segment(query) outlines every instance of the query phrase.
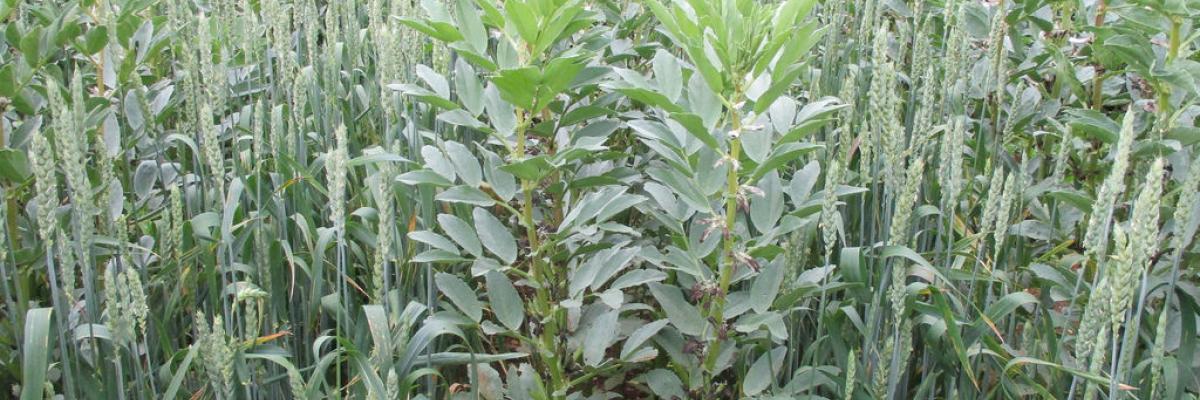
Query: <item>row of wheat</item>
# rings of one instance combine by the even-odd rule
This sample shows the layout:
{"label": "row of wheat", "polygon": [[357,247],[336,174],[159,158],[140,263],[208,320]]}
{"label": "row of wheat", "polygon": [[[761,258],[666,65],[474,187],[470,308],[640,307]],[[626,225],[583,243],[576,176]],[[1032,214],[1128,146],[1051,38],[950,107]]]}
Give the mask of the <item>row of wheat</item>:
{"label": "row of wheat", "polygon": [[256,0],[0,0],[0,297],[0,384],[12,397],[86,399],[450,398],[521,399],[695,398],[1195,398],[1200,393],[1196,230],[1200,224],[1200,66],[1196,0],[997,1],[697,0]]}

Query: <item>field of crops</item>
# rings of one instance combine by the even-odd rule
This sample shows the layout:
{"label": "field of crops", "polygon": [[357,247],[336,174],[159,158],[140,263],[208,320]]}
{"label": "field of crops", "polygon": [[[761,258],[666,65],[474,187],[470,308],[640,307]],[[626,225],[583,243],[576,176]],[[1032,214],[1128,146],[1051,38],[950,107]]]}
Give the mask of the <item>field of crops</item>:
{"label": "field of crops", "polygon": [[0,0],[0,398],[41,399],[810,399],[1195,399],[1200,391],[1200,247],[1195,239],[1200,220],[1200,0]]}

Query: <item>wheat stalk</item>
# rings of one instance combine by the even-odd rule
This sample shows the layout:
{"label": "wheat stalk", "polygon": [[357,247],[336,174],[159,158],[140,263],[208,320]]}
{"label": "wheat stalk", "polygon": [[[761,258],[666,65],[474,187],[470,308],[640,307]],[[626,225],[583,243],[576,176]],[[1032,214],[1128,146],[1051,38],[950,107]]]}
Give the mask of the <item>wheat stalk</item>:
{"label": "wheat stalk", "polygon": [[1108,227],[1111,223],[1113,205],[1125,190],[1124,180],[1134,139],[1136,135],[1133,128],[1135,116],[1132,106],[1125,114],[1117,145],[1113,153],[1112,167],[1108,176],[1106,177],[1096,195],[1096,200],[1089,218],[1083,241],[1085,255],[1088,259],[1097,260],[1106,254]]}

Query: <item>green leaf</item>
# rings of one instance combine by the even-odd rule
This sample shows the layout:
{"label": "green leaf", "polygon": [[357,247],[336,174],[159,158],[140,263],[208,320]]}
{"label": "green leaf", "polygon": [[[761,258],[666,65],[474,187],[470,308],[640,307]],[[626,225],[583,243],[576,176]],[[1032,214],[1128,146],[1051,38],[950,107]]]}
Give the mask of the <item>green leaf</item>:
{"label": "green leaf", "polygon": [[438,224],[447,235],[456,243],[473,256],[479,258],[483,256],[481,243],[472,226],[456,216],[449,214],[439,214],[437,217]]}
{"label": "green leaf", "polygon": [[786,143],[796,141],[802,139],[823,126],[833,120],[833,113],[848,106],[836,98],[830,97],[824,97],[808,104],[803,107],[795,117],[800,122],[788,131],[779,141],[779,143]]}
{"label": "green leaf", "polygon": [[802,155],[825,146],[809,143],[797,143],[793,142],[780,145],[775,148],[767,159],[755,169],[750,180],[751,185],[767,173],[785,165],[789,162],[797,159]]}
{"label": "green leaf", "polygon": [[[1011,369],[1026,365],[1032,365],[1048,367],[1059,370],[1084,379],[1091,381],[1100,385],[1108,385],[1112,382],[1109,377],[1092,374],[1084,370],[1080,370],[1068,367],[1055,363],[1030,357],[1015,357],[1007,361],[1004,368],[1005,376],[1010,376],[1012,373]],[[1129,386],[1123,383],[1117,384],[1123,387]]]}
{"label": "green leaf", "polygon": [[689,57],[693,62],[699,71],[704,80],[715,94],[721,94],[725,88],[724,78],[721,74],[720,59],[710,59],[701,45],[690,45],[685,47]]}
{"label": "green leaf", "polygon": [[1123,35],[1111,36],[1103,42],[1103,47],[1108,53],[1113,54],[1124,63],[1130,66],[1140,74],[1144,76],[1149,75],[1151,64],[1155,62],[1156,57],[1149,41],[1144,38],[1137,38],[1131,35]]}
{"label": "green leaf", "polygon": [[464,36],[452,24],[445,22],[429,21],[403,16],[391,16],[397,19],[400,23],[435,39],[448,43],[463,40]]}
{"label": "green leaf", "polygon": [[510,398],[519,399],[542,400],[549,400],[550,398],[538,372],[528,363],[524,363],[517,367],[509,367],[508,379],[508,387]]}
{"label": "green leaf", "polygon": [[0,66],[0,96],[12,98],[17,96],[18,89],[18,81],[15,75],[15,69],[17,68],[17,64],[13,63],[9,63],[3,66]]}
{"label": "green leaf", "polygon": [[706,213],[712,213],[712,209],[708,201],[701,193],[694,182],[671,169],[655,167],[647,168],[647,173],[652,177],[673,190],[680,196],[682,200],[695,210]]}
{"label": "green leaf", "polygon": [[484,91],[484,103],[485,109],[488,119],[491,124],[502,137],[512,137],[515,131],[517,121],[513,105],[502,99],[500,92],[495,84],[489,84]]}
{"label": "green leaf", "polygon": [[703,77],[698,74],[693,74],[688,82],[687,92],[688,101],[691,113],[700,116],[704,122],[703,126],[711,130],[715,125],[722,113],[724,106],[721,99],[718,94],[711,89]]}
{"label": "green leaf", "polygon": [[474,372],[476,385],[475,390],[482,399],[489,400],[494,400],[503,399],[505,394],[504,383],[498,371],[485,362],[474,366]]}
{"label": "green leaf", "polygon": [[816,0],[787,0],[777,8],[772,20],[773,28],[773,32],[778,35],[786,32],[795,25],[804,20],[816,3]]}
{"label": "green leaf", "polygon": [[416,185],[427,184],[439,187],[448,187],[454,184],[452,181],[432,170],[428,169],[423,169],[406,172],[398,176],[395,180],[408,185]]}
{"label": "green leaf", "polygon": [[771,262],[766,265],[755,279],[750,294],[751,308],[758,313],[764,313],[769,310],[779,292],[782,283],[784,279],[783,274],[784,270],[782,262]]}
{"label": "green leaf", "polygon": [[697,308],[685,300],[677,287],[656,283],[649,283],[648,286],[653,296],[658,302],[673,326],[685,335],[700,336],[707,329],[708,324]]}
{"label": "green leaf", "polygon": [[999,320],[1003,318],[1014,311],[1019,307],[1028,304],[1038,304],[1038,299],[1031,294],[1025,291],[1017,291],[1008,294],[988,305],[984,314],[986,321],[989,325],[993,325],[994,321]]}
{"label": "green leaf", "polygon": [[757,114],[762,114],[773,104],[778,97],[791,87],[801,73],[807,69],[800,65],[796,65],[783,72],[776,72],[772,73],[772,80],[770,85],[766,91],[761,94],[755,99],[753,111]]}
{"label": "green leaf", "polygon": [[29,163],[25,152],[10,148],[0,149],[0,176],[13,182],[23,182],[31,175]]}
{"label": "green leaf", "polygon": [[222,208],[221,236],[224,243],[232,243],[234,239],[234,225],[235,211],[242,207],[240,200],[244,187],[244,182],[240,179],[234,179],[229,186],[226,199],[225,198]]}
{"label": "green leaf", "polygon": [[[468,65],[464,58],[460,58],[456,61],[454,75],[455,89],[458,94],[458,99],[464,106],[472,117],[480,115],[484,110],[484,96],[483,98],[484,87],[473,68]],[[461,2],[468,0],[459,0]]]}
{"label": "green leaf", "polygon": [[578,55],[570,57],[560,57],[549,61],[545,67],[541,74],[541,83],[543,87],[539,92],[538,111],[548,105],[550,101],[559,93],[567,89],[587,64],[587,58],[582,55]]}
{"label": "green leaf", "polygon": [[802,168],[798,169],[793,172],[792,179],[788,187],[788,194],[791,198],[793,205],[798,208],[805,206],[806,202],[810,198],[812,190],[820,176],[821,168],[820,164],[815,160],[811,161]]}
{"label": "green leaf", "polygon": [[502,29],[504,27],[505,23],[504,17],[497,7],[497,3],[491,0],[475,0],[474,3],[479,6],[482,13],[481,19],[482,19],[485,25]]}
{"label": "green leaf", "polygon": [[27,64],[32,67],[36,67],[40,64],[42,57],[41,53],[42,37],[42,25],[37,25],[27,32],[21,39],[19,44],[19,48],[25,59]]}
{"label": "green leaf", "polygon": [[457,174],[456,170],[453,164],[445,154],[443,150],[432,145],[425,145],[420,150],[422,157],[425,162],[426,167],[436,172],[451,181],[456,180]]}
{"label": "green leaf", "polygon": [[460,109],[450,110],[437,114],[437,120],[453,125],[466,127],[483,132],[490,132],[491,128],[471,115],[471,113],[465,110]]}
{"label": "green leaf", "polygon": [[435,275],[435,282],[440,291],[461,311],[470,318],[477,323],[482,319],[482,305],[478,300],[474,291],[458,277],[450,274],[440,272]]}
{"label": "green leaf", "polygon": [[671,118],[680,123],[690,133],[712,150],[720,150],[721,147],[718,141],[706,127],[702,118],[694,114],[683,112],[671,113]]}
{"label": "green leaf", "polygon": [[668,320],[662,319],[643,325],[636,330],[629,334],[624,343],[620,354],[620,358],[625,360],[637,350],[641,345],[654,336],[664,327],[668,324]]}
{"label": "green leaf", "polygon": [[921,266],[932,269],[933,267],[926,259],[908,247],[896,245],[882,247],[879,258],[883,259],[900,256],[907,259]]}
{"label": "green leaf", "polygon": [[679,100],[683,90],[682,79],[683,75],[676,57],[665,50],[660,48],[656,52],[652,65],[654,72],[655,81],[659,88],[669,101],[674,102]]}
{"label": "green leaf", "polygon": [[618,289],[618,290],[641,285],[642,284],[652,282],[658,282],[666,279],[667,273],[658,270],[646,269],[637,269],[628,272],[619,277],[610,285],[610,289]]}
{"label": "green leaf", "polygon": [[510,360],[527,357],[528,353],[512,352],[493,354],[486,354],[459,352],[439,352],[428,355],[430,364],[435,366],[458,365],[463,365],[491,363]]}
{"label": "green leaf", "polygon": [[573,227],[585,225],[591,220],[615,209],[609,206],[618,208],[624,205],[630,205],[630,202],[626,201],[625,192],[628,188],[616,186],[607,186],[600,190],[586,194],[568,213],[562,220],[557,233],[567,232]]}
{"label": "green leaf", "polygon": [[496,193],[500,201],[510,201],[517,191],[517,185],[513,175],[499,168],[502,164],[501,158],[493,153],[484,150],[485,156],[484,172],[487,182],[491,185],[491,189]]}
{"label": "green leaf", "polygon": [[[777,312],[767,312],[750,314],[739,317],[734,325],[736,331],[744,333],[748,333],[760,330],[765,327],[776,340],[782,341],[787,338],[787,329],[782,316]],[[738,309],[745,311],[744,307]]]}
{"label": "green leaf", "polygon": [[498,67],[489,56],[478,53],[468,48],[468,47],[464,42],[452,43],[449,47],[452,50],[456,52],[458,56],[472,64],[489,72],[494,72]]}
{"label": "green leaf", "polygon": [[524,68],[506,69],[501,70],[491,80],[504,100],[520,108],[528,110],[533,110],[539,83],[542,77],[540,71],[533,67],[522,67]]}
{"label": "green leaf", "polygon": [[482,207],[493,206],[494,200],[484,192],[478,189],[468,186],[460,185],[449,188],[435,196],[436,200],[445,202],[469,204]]}
{"label": "green leaf", "polygon": [[415,255],[411,260],[411,262],[418,263],[441,263],[454,264],[472,261],[463,257],[457,252],[450,252],[439,249],[430,249]]}
{"label": "green leaf", "polygon": [[1180,145],[1189,146],[1196,143],[1200,143],[1200,128],[1195,127],[1173,126],[1166,137],[1169,139],[1180,141]]}
{"label": "green leaf", "polygon": [[1086,109],[1067,110],[1069,125],[1072,129],[1072,132],[1086,139],[1096,139],[1108,144],[1116,143],[1119,135],[1120,126],[1115,122],[1102,113],[1094,110]]}
{"label": "green leaf", "polygon": [[84,46],[81,50],[87,55],[94,55],[102,50],[108,42],[108,34],[107,27],[103,26],[97,26],[90,29],[85,36]]}
{"label": "green leaf", "polygon": [[787,348],[781,346],[761,355],[750,368],[746,374],[743,384],[743,393],[747,396],[755,396],[771,386],[775,378],[776,373],[782,369],[782,365],[787,352]]}
{"label": "green leaf", "polygon": [[501,324],[510,329],[516,331],[520,330],[524,319],[523,302],[508,277],[493,269],[485,275],[488,296],[493,312]]}
{"label": "green leaf", "polygon": [[743,153],[753,161],[758,164],[764,162],[771,151],[774,133],[766,129],[749,129],[741,131],[740,139]]}
{"label": "green leaf", "polygon": [[672,113],[685,111],[683,109],[668,98],[655,90],[625,86],[609,86],[610,89],[616,91],[629,98],[644,104],[662,109]]}
{"label": "green leaf", "polygon": [[519,179],[531,181],[539,181],[548,174],[553,171],[553,165],[549,162],[549,158],[544,155],[540,155],[531,157],[501,166],[500,169],[511,174]]}
{"label": "green leaf", "polygon": [[472,187],[477,187],[482,181],[482,172],[479,162],[470,151],[467,147],[457,142],[450,141],[444,143],[445,152],[454,167],[458,177],[462,179],[464,183]]}
{"label": "green leaf", "polygon": [[959,365],[966,370],[966,378],[967,376],[977,389],[979,385],[975,378],[968,355],[961,336],[961,331],[944,294],[939,291],[936,286],[930,286],[931,296],[935,301],[944,323],[946,325],[948,337],[959,361]]}
{"label": "green leaf", "polygon": [[619,309],[610,309],[594,319],[583,334],[583,360],[586,365],[595,367],[605,360],[605,352],[615,339],[621,324],[618,323]]}
{"label": "green leaf", "polygon": [[1152,75],[1152,80],[1160,80],[1167,83],[1180,92],[1189,93],[1193,96],[1200,95],[1200,86],[1195,81],[1200,78],[1200,62],[1189,60],[1173,60],[1171,64],[1161,68],[1157,66],[1151,71]]}
{"label": "green leaf", "polygon": [[[575,18],[584,10],[580,5],[582,0],[571,0],[564,3],[560,3],[559,7],[544,18],[546,22],[539,33],[537,41],[532,53],[535,54],[542,54],[545,50],[550,48],[561,38],[585,27]],[[547,14],[543,11],[543,15]]]}
{"label": "green leaf", "polygon": [[409,96],[432,106],[451,110],[459,108],[458,104],[450,100],[440,96],[429,90],[414,84],[390,84],[386,86],[390,89],[397,91],[406,96]]}
{"label": "green leaf", "polygon": [[504,3],[504,9],[507,21],[515,29],[526,44],[536,44],[539,31],[539,19],[533,7],[524,0],[511,0]]}
{"label": "green leaf", "polygon": [[366,304],[362,306],[367,322],[369,331],[372,338],[372,343],[375,348],[384,351],[391,351],[393,348],[392,336],[388,319],[386,312],[381,304]]}
{"label": "green leaf", "polygon": [[27,311],[25,320],[24,344],[21,352],[23,357],[21,367],[23,375],[21,387],[21,400],[40,400],[44,398],[45,385],[48,381],[46,377],[50,352],[49,340],[52,334],[50,328],[52,308],[36,308]]}
{"label": "green leaf", "polygon": [[657,397],[663,399],[686,399],[688,397],[683,388],[683,384],[678,376],[669,370],[659,368],[646,372],[637,379],[644,381],[646,384]]}
{"label": "green leaf", "polygon": [[480,240],[484,246],[506,264],[512,264],[516,259],[518,251],[516,242],[508,228],[503,223],[484,208],[475,208],[473,211],[473,216]]}
{"label": "green leaf", "polygon": [[483,53],[487,51],[487,33],[479,14],[473,2],[469,0],[456,0],[454,10],[456,19],[461,32],[469,48],[477,53]]}
{"label": "green leaf", "polygon": [[650,139],[667,144],[673,149],[680,149],[686,146],[666,124],[653,120],[639,119],[626,122],[627,124],[639,137]]}
{"label": "green leaf", "polygon": [[435,93],[442,98],[450,98],[451,96],[449,83],[445,77],[431,68],[422,64],[418,64],[415,68],[416,75]]}
{"label": "green leaf", "polygon": [[423,231],[415,231],[407,233],[407,237],[411,239],[428,245],[434,248],[458,255],[458,248],[447,238],[439,234],[429,231],[421,230]]}
{"label": "green leaf", "polygon": [[140,200],[148,196],[153,186],[157,181],[160,172],[159,168],[154,161],[145,160],[138,164],[132,179],[134,194],[135,192]]}
{"label": "green leaf", "polygon": [[589,119],[611,115],[613,111],[605,107],[594,105],[588,105],[584,106],[576,107],[565,113],[560,121],[561,124],[565,126],[573,125]]}
{"label": "green leaf", "polygon": [[173,375],[171,380],[166,390],[163,394],[162,399],[176,399],[176,394],[180,388],[197,352],[197,347],[194,345],[190,345],[184,359],[180,364]]}
{"label": "green leaf", "polygon": [[799,59],[811,49],[824,34],[828,27],[817,28],[817,24],[813,21],[805,24],[795,29],[791,36],[793,40],[787,40],[774,59],[773,74],[779,72],[788,71],[790,67],[796,64]]}
{"label": "green leaf", "polygon": [[[448,335],[463,337],[463,332],[453,320],[446,318],[439,318],[435,316],[424,320],[416,333],[411,335],[404,349],[403,354],[398,357],[398,371],[409,371],[419,358],[422,363],[428,362],[432,363],[431,356],[426,351],[433,341],[441,336]],[[448,281],[456,281],[465,288],[464,283],[452,275],[440,273],[437,275],[446,275]],[[474,299],[473,293],[470,293],[469,299]],[[419,310],[425,306],[418,307],[418,313],[423,312]]]}
{"label": "green leaf", "polygon": [[574,298],[582,294],[584,289],[591,287],[593,291],[598,290],[614,274],[632,260],[636,249],[623,249],[619,247],[613,247],[597,252],[580,265],[570,276],[568,284],[568,295]]}
{"label": "green leaf", "polygon": [[134,131],[140,131],[145,123],[145,112],[142,108],[138,96],[139,91],[131,90],[127,92],[123,102],[123,107],[126,120]]}
{"label": "green leaf", "polygon": [[385,162],[404,163],[412,163],[414,162],[398,155],[380,151],[367,153],[349,160],[346,165],[349,167],[355,167]]}
{"label": "green leaf", "polygon": [[[634,259],[641,247],[619,247],[615,246],[608,250],[599,268],[592,277],[592,282],[588,286],[593,292],[597,291],[615,275],[621,270],[628,266]],[[620,203],[624,198],[639,197],[639,196],[623,195],[613,199],[613,202],[607,204]]]}
{"label": "green leaf", "polygon": [[379,376],[372,364],[362,353],[356,351],[348,352],[357,372],[353,374],[357,379],[362,381],[367,388],[368,397],[375,398],[382,398],[386,396],[387,390],[384,386],[383,380]]}
{"label": "green leaf", "polygon": [[1065,202],[1085,213],[1091,212],[1091,208],[1094,201],[1090,196],[1083,192],[1074,189],[1064,188],[1059,188],[1046,191],[1045,195],[1050,198]]}
{"label": "green leaf", "polygon": [[750,201],[750,217],[756,230],[761,233],[767,232],[774,228],[784,212],[784,190],[777,173],[773,171],[758,182],[757,187],[763,192],[761,196],[752,194]]}

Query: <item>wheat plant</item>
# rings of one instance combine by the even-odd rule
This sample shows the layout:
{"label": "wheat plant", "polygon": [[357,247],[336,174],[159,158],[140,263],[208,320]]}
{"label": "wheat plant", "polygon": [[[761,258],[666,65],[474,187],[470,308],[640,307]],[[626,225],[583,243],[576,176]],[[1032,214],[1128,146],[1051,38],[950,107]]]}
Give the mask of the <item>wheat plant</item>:
{"label": "wheat plant", "polygon": [[1197,0],[996,1],[826,0],[255,0],[0,0],[0,386],[0,399],[731,399],[735,398],[856,399],[1195,399],[1200,394],[1198,228],[1200,224],[1200,67]]}

